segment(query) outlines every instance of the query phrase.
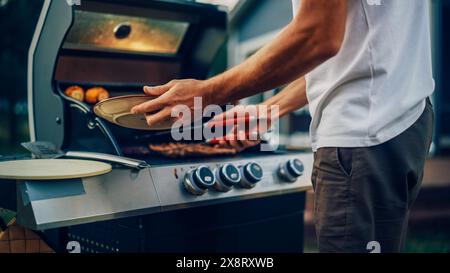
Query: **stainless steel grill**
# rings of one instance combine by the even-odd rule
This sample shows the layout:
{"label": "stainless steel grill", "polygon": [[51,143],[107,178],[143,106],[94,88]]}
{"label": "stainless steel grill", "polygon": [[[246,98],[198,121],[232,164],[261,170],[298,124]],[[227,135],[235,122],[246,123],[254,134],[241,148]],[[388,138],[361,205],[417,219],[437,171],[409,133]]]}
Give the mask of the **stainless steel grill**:
{"label": "stainless steel grill", "polygon": [[[286,151],[264,152],[254,150],[226,157],[167,159],[152,153],[129,152],[131,147],[152,143],[169,142],[168,136],[118,127],[93,115],[92,106],[67,97],[63,91],[67,86],[75,84],[85,87],[105,86],[113,96],[138,93],[143,84],[155,85],[164,83],[172,79],[190,77],[201,79],[208,77],[226,39],[227,15],[220,7],[184,1],[105,1],[82,0],[80,6],[68,6],[66,1],[46,0],[36,30],[29,54],[29,94],[30,132],[32,140],[50,141],[65,151],[88,153],[98,159],[115,163],[112,173],[95,177],[54,182],[42,182],[22,181],[17,184],[17,199],[18,221],[22,226],[44,231],[45,236],[61,251],[68,240],[81,240],[85,251],[233,251],[258,250],[301,251],[301,240],[304,191],[310,187],[312,153]],[[260,235],[270,230],[274,233]],[[168,225],[177,225],[176,230]]]}

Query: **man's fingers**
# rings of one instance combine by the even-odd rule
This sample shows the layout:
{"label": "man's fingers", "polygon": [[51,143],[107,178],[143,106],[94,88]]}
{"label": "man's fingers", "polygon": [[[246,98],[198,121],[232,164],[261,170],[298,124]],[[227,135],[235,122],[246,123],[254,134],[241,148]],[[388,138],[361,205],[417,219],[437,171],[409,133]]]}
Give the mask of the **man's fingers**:
{"label": "man's fingers", "polygon": [[246,132],[242,130],[238,130],[237,127],[235,133],[237,136],[237,140],[244,140],[248,139],[246,137]]}
{"label": "man's fingers", "polygon": [[136,114],[141,114],[150,113],[161,109],[166,106],[165,101],[165,99],[161,97],[157,97],[159,98],[156,98],[135,106],[131,109],[131,113]]}
{"label": "man's fingers", "polygon": [[224,118],[226,112],[215,116],[214,117],[214,118],[209,121],[206,125],[207,127],[211,128],[220,122],[221,122],[225,119]]}
{"label": "man's fingers", "polygon": [[144,88],[143,89],[146,94],[150,96],[159,96],[170,90],[172,84],[167,84],[163,85],[157,86],[150,87],[152,86],[144,86]]}
{"label": "man's fingers", "polygon": [[261,143],[261,141],[259,140],[243,140],[245,141],[241,141],[241,145],[246,148],[249,148],[257,145]]}
{"label": "man's fingers", "polygon": [[243,148],[241,144],[238,140],[242,138],[242,134],[239,134],[241,133],[237,131],[237,127],[235,126],[231,132],[225,136],[225,139],[228,145],[234,148],[238,151],[241,151]]}
{"label": "man's fingers", "polygon": [[225,121],[230,121],[232,122],[234,120],[237,113],[236,111],[236,107],[233,108],[225,112],[214,116],[214,118],[210,120],[207,124],[208,127],[218,126],[222,126]]}
{"label": "man's fingers", "polygon": [[166,120],[171,119],[171,108],[169,107],[165,107],[167,108],[164,108],[160,111],[154,114],[146,114],[145,117],[148,125],[151,126],[152,126],[158,123]]}
{"label": "man's fingers", "polygon": [[228,141],[229,146],[230,146],[238,151],[241,151],[243,148],[240,143],[240,142],[234,139],[232,139]]}

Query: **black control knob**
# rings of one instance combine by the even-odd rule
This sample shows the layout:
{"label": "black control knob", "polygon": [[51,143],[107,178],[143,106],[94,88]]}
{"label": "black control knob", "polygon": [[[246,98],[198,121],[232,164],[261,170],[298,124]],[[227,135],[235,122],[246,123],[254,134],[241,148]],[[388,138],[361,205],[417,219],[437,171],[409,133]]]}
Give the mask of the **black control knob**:
{"label": "black control knob", "polygon": [[281,179],[288,182],[294,182],[296,181],[298,177],[302,176],[304,171],[304,166],[302,162],[298,159],[291,159],[284,163],[281,163],[278,170],[278,174]]}
{"label": "black control knob", "polygon": [[215,189],[222,192],[226,192],[230,190],[232,186],[233,186],[239,183],[241,179],[241,175],[239,169],[232,164],[227,163],[219,168],[216,169],[216,175],[217,181],[214,185]]}
{"label": "black control knob", "polygon": [[240,167],[241,174],[242,178],[239,184],[241,186],[245,188],[250,188],[254,187],[257,183],[261,181],[263,177],[263,171],[262,167],[258,164],[254,162],[252,162]]}
{"label": "black control knob", "polygon": [[208,167],[204,166],[199,167],[191,170],[186,173],[183,183],[186,189],[191,193],[195,195],[201,195],[206,192],[208,188],[213,187],[216,182],[216,179],[214,173]]}

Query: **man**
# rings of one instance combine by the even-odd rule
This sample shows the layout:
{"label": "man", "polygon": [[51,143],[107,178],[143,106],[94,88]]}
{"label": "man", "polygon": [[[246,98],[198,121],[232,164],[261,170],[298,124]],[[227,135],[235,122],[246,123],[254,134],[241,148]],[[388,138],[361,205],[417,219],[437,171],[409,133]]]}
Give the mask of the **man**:
{"label": "man", "polygon": [[[162,86],[144,88],[145,93],[159,97],[135,107],[133,111],[137,113],[158,112],[146,118],[149,124],[168,118],[173,107],[182,104],[193,107],[193,97],[202,97],[205,104],[222,104],[290,83],[284,90],[263,104],[280,106],[280,116],[309,104],[312,120],[310,130],[312,148],[315,153],[312,180],[315,191],[315,220],[319,252],[367,252],[369,247],[378,244],[382,252],[397,252],[402,250],[410,207],[417,195],[421,182],[425,158],[428,151],[432,135],[433,113],[428,98],[434,90],[431,67],[429,22],[427,1],[421,0],[304,0],[300,2],[294,0],[294,6],[299,5],[297,15],[276,39],[243,63],[218,76],[204,81],[192,80],[173,81]],[[236,140],[227,144],[241,147],[255,144],[251,142],[242,143]]]}

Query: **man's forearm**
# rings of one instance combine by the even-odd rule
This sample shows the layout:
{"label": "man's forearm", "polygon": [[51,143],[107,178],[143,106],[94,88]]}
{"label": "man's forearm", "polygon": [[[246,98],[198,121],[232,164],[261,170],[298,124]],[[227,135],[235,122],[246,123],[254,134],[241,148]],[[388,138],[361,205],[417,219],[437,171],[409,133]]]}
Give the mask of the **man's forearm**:
{"label": "man's forearm", "polygon": [[295,80],[302,76],[336,54],[340,47],[345,33],[346,1],[338,0],[303,0],[299,14],[280,34],[277,38],[243,63],[209,80],[208,84],[215,86],[214,90],[221,90],[220,94],[214,93],[213,102],[219,104],[249,96],[268,90]]}
{"label": "man's forearm", "polygon": [[279,93],[262,103],[264,105],[270,106],[278,106],[279,108],[278,117],[281,117],[298,109],[303,107],[308,104],[306,93],[306,82],[304,77],[303,77],[293,82],[286,87]]}

